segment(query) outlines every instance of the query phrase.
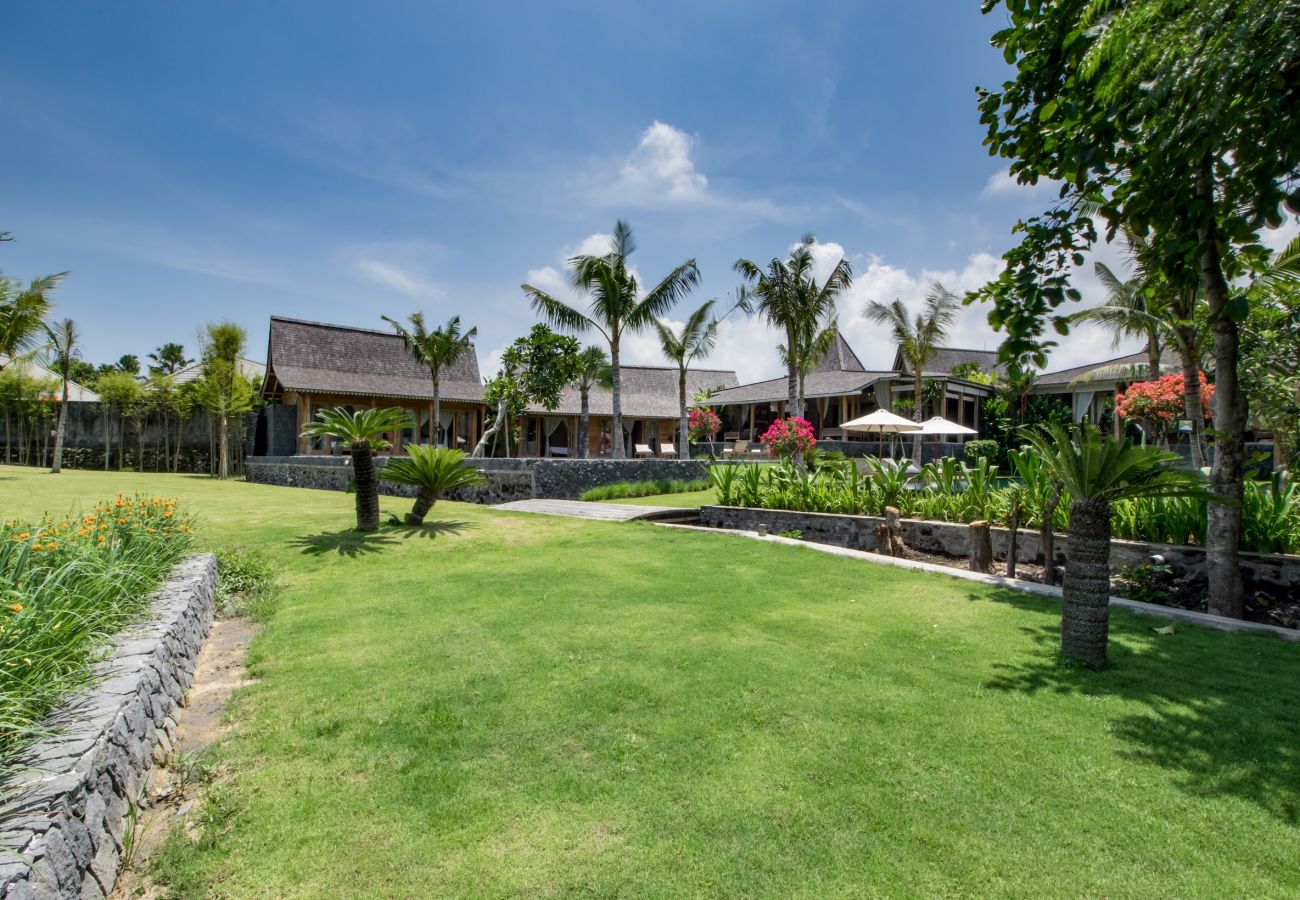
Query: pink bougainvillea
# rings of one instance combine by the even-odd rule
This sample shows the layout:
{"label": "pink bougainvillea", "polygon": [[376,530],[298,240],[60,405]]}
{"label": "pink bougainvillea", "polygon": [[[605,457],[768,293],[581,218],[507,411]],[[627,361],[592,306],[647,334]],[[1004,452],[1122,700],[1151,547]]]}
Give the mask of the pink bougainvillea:
{"label": "pink bougainvillea", "polygon": [[694,441],[710,440],[722,427],[721,419],[715,411],[706,407],[690,409],[688,421],[688,429],[690,438]]}
{"label": "pink bougainvillea", "polygon": [[816,444],[813,427],[806,419],[792,417],[774,422],[760,439],[771,455],[786,458],[795,458],[801,456]]}
{"label": "pink bougainvillea", "polygon": [[[1184,417],[1184,379],[1182,374],[1172,374],[1150,381],[1136,383],[1116,396],[1116,410],[1121,417],[1149,421],[1162,430],[1166,430],[1178,419]],[[1204,417],[1210,419],[1214,386],[1207,383],[1204,373],[1200,373],[1201,395]]]}

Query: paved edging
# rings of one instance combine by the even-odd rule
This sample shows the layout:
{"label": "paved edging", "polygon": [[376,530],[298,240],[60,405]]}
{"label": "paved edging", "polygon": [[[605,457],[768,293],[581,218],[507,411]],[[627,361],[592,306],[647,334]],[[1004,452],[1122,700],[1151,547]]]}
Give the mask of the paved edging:
{"label": "paved edging", "polygon": [[[756,540],[801,547],[821,553],[878,564],[919,571],[1060,599],[1062,591],[1059,587],[963,570],[926,562],[896,558],[872,552],[851,549],[751,531],[666,523],[654,523],[662,527],[678,528],[715,534],[734,535]],[[1300,642],[1300,630],[1230,618],[1112,596],[1109,601],[1111,606],[1140,614],[1196,624],[1228,632],[1268,634],[1291,642]]]}
{"label": "paved edging", "polygon": [[14,763],[14,772],[0,786],[0,896],[9,900],[39,898],[98,898],[110,893],[117,879],[129,809],[142,797],[155,754],[168,754],[177,729],[174,714],[191,680],[196,660],[212,621],[218,573],[215,555],[202,553],[179,562],[152,600],[152,615],[144,622],[122,630],[112,643],[109,656],[95,667],[96,682],[67,700],[51,718],[59,732],[27,749]]}

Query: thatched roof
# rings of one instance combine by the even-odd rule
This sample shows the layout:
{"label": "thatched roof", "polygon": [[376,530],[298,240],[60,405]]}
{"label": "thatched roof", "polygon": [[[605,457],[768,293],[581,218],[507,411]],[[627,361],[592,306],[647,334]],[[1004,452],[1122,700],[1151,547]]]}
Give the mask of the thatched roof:
{"label": "thatched roof", "polygon": [[[415,361],[396,333],[272,316],[270,325],[265,393],[271,396],[285,391],[423,400],[432,399],[432,383],[429,370]],[[441,375],[441,399],[481,403],[483,391],[476,354],[472,348]]]}
{"label": "thatched roof", "polygon": [[[1001,372],[1004,367],[998,360],[998,350],[980,350],[957,348],[940,347],[933,350],[926,364],[924,375],[934,377],[941,377],[948,374],[959,365],[970,362],[976,363],[981,371],[991,374]],[[900,353],[896,353],[894,364],[896,371],[909,373],[907,361]]]}
{"label": "thatched roof", "polygon": [[[1036,386],[1068,385],[1072,382],[1110,383],[1124,381],[1148,381],[1149,359],[1146,349],[1138,352],[1113,359],[1042,374],[1036,380]],[[1160,365],[1161,373],[1166,374],[1180,371],[1180,365],[1176,355],[1166,352],[1161,355]]]}
{"label": "thatched roof", "polygon": [[[675,367],[635,366],[621,365],[621,401],[622,413],[625,418],[652,419],[676,419],[679,415],[678,371]],[[738,381],[735,371],[691,368],[687,374],[687,406],[691,406],[694,393],[701,390],[734,387]],[[577,388],[571,386],[563,391],[560,405],[554,412],[531,406],[529,412],[536,415],[563,416],[575,416],[580,414],[581,398]],[[589,393],[589,411],[591,415],[612,416],[612,389],[594,387]]]}

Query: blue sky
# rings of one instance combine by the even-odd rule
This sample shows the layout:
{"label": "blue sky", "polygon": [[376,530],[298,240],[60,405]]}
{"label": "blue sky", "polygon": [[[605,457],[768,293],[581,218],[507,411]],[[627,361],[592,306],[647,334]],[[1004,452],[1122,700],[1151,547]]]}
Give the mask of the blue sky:
{"label": "blue sky", "polygon": [[[207,320],[235,319],[249,331],[251,357],[264,358],[269,314],[370,326],[421,308],[435,322],[456,314],[479,328],[483,365],[535,320],[518,287],[524,280],[560,289],[565,256],[598,245],[619,216],[630,220],[641,248],[632,260],[648,282],[689,256],[702,266],[703,284],[681,309],[733,291],[735,258],[782,256],[803,232],[815,232],[825,264],[847,253],[859,277],[840,314],[842,328],[869,367],[893,358],[888,339],[859,316],[865,299],[916,301],[935,277],[954,289],[974,288],[996,272],[1016,217],[1039,209],[1048,196],[1010,183],[981,145],[974,86],[998,84],[1009,72],[986,40],[1002,19],[980,16],[976,2],[693,3],[41,3],[9,7],[0,64],[0,110],[7,139],[0,144],[0,225],[17,239],[0,247],[0,271],[21,278],[70,268],[72,274],[58,293],[58,313],[82,323],[88,359],[100,362],[176,340],[194,350],[196,330]],[[737,368],[743,381],[778,373],[774,339],[761,322],[727,321],[713,365]],[[1109,340],[1087,331],[1069,340],[1053,361],[1064,366],[1109,351]],[[976,308],[963,313],[953,344],[993,348],[998,341]],[[659,361],[649,335],[629,339],[632,361]],[[1095,303],[1095,282],[1084,274],[1079,284]]]}

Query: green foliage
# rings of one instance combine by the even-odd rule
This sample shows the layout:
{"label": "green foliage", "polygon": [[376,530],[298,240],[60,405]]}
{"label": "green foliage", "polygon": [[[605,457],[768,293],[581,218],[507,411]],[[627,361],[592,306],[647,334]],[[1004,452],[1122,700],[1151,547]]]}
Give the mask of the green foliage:
{"label": "green foliage", "polygon": [[405,445],[406,458],[391,459],[379,471],[380,480],[403,484],[431,490],[437,495],[453,490],[485,483],[484,475],[471,464],[466,453],[457,449],[423,446],[414,443]]}
{"label": "green foliage", "polygon": [[1142,564],[1122,567],[1117,579],[1123,591],[1123,595],[1129,599],[1145,603],[1164,604],[1169,598],[1169,588],[1172,570],[1168,564],[1147,562]]}
{"label": "green foliage", "polygon": [[575,337],[557,334],[543,324],[535,324],[527,336],[518,338],[503,353],[502,370],[518,381],[520,391],[525,404],[536,404],[547,410],[553,410],[559,406],[561,393],[579,374],[581,346]]}
{"label": "green foliage", "polygon": [[219,579],[216,598],[217,614],[224,617],[247,616],[259,621],[265,620],[271,613],[280,588],[278,568],[264,552],[232,547],[217,549]]}
{"label": "green foliage", "polygon": [[1002,448],[996,440],[986,439],[968,440],[963,446],[963,455],[965,460],[972,463],[981,458],[985,458],[996,465],[1001,462]]}
{"label": "green foliage", "polygon": [[1300,491],[1294,479],[1283,488],[1280,475],[1275,473],[1269,483],[1245,482],[1242,545],[1257,552],[1270,553],[1300,553]]}
{"label": "green foliage", "polygon": [[97,653],[109,637],[132,620],[144,608],[152,592],[190,547],[191,534],[188,519],[179,513],[171,500],[121,496],[97,504],[93,513],[32,521],[11,520],[0,526],[0,698],[0,755],[41,732],[40,720],[70,692],[88,682]]}
{"label": "green foliage", "polygon": [[0,356],[6,357],[0,363],[0,369],[9,365],[16,356],[35,348],[43,336],[45,320],[53,306],[51,295],[68,273],[63,273],[35,279],[25,288],[16,280],[0,275]]}
{"label": "green foliage", "polygon": [[341,408],[319,410],[316,420],[306,423],[302,433],[304,437],[333,437],[352,449],[360,447],[373,450],[385,449],[392,444],[383,435],[411,427],[413,422],[409,414],[398,408],[365,408],[353,411]]}
{"label": "green foliage", "polygon": [[100,405],[113,410],[122,415],[128,415],[144,402],[145,396],[144,388],[136,378],[126,372],[114,371],[100,376],[96,383],[96,391],[100,397]]}
{"label": "green foliage", "polygon": [[599,501],[696,492],[706,490],[711,484],[711,480],[695,480],[687,481],[676,479],[661,479],[641,482],[621,482],[595,487],[587,490],[579,498],[584,501]]}

